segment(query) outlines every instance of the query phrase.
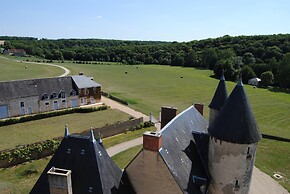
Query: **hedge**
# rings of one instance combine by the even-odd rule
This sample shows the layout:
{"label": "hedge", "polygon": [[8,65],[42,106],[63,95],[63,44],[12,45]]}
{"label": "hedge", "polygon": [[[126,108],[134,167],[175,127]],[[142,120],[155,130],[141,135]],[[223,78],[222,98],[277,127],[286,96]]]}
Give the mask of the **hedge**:
{"label": "hedge", "polygon": [[26,122],[34,120],[37,120],[52,117],[64,115],[74,113],[88,113],[103,110],[105,110],[109,108],[109,107],[105,105],[103,106],[97,107],[93,107],[83,108],[79,107],[66,109],[55,111],[39,113],[35,114],[12,118],[1,120],[0,121],[0,126],[4,126],[14,124]]}

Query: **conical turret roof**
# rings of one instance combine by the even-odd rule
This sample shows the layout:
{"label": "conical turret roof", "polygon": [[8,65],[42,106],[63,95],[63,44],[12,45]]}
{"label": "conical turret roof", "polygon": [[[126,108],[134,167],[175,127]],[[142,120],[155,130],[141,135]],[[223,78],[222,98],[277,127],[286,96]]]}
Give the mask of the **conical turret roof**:
{"label": "conical turret roof", "polygon": [[229,97],[223,107],[213,126],[210,126],[208,130],[210,135],[219,139],[222,140],[233,143],[248,144],[258,142],[261,138],[261,133],[260,133],[253,114],[246,95],[241,79],[240,79]]}
{"label": "conical turret roof", "polygon": [[219,110],[222,108],[228,97],[225,81],[224,74],[222,74],[218,85],[212,100],[210,104],[209,103],[209,108]]}

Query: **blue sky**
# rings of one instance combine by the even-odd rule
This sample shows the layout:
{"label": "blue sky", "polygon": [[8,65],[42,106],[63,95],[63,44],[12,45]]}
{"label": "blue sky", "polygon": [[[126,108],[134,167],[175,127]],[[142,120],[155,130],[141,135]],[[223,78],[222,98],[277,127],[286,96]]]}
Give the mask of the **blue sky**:
{"label": "blue sky", "polygon": [[290,33],[290,0],[178,0],[71,0],[15,0],[13,1],[1,1],[1,10],[0,35],[19,36],[27,36],[41,38],[57,39],[62,38],[92,38],[111,39],[134,40],[154,40],[177,41],[187,41],[219,37],[225,35],[237,36],[238,35],[249,35]]}

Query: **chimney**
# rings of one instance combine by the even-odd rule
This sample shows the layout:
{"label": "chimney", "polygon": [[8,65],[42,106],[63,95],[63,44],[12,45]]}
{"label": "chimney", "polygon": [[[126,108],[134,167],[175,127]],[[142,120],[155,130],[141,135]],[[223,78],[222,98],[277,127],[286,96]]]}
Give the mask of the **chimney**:
{"label": "chimney", "polygon": [[148,132],[143,133],[143,149],[153,151],[158,151],[160,148],[162,144],[162,137],[161,133],[152,132],[146,131]]}
{"label": "chimney", "polygon": [[71,170],[62,169],[53,167],[47,172],[49,185],[50,190],[50,194],[72,194],[72,187],[71,174]]}
{"label": "chimney", "polygon": [[203,117],[204,104],[200,103],[195,103],[194,106]]}
{"label": "chimney", "polygon": [[168,107],[162,106],[161,109],[161,129],[174,118],[177,114],[177,108],[172,107]]}

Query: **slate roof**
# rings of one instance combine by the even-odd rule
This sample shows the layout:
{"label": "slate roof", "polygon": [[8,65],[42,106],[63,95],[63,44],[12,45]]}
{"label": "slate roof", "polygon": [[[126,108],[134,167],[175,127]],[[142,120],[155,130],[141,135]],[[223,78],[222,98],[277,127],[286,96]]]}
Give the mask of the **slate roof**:
{"label": "slate roof", "polygon": [[75,76],[60,77],[46,78],[34,79],[26,80],[22,80],[10,81],[0,82],[0,99],[5,100],[37,96],[38,96],[40,100],[45,92],[49,97],[52,93],[56,93],[58,97],[60,91],[65,92],[66,96],[70,95],[71,90],[77,91],[76,85],[79,88],[97,87],[101,86],[89,78],[85,76],[80,76]]}
{"label": "slate roof", "polygon": [[37,90],[39,98],[40,100],[45,92],[46,93],[48,94],[49,97],[54,91],[57,95],[58,95],[60,91],[64,91],[67,96],[69,96],[72,89],[76,90],[76,89],[73,85],[72,78],[69,76],[65,77],[61,77],[47,78],[35,79],[35,81],[37,85]]}
{"label": "slate roof", "polygon": [[228,97],[225,81],[224,75],[222,74],[218,85],[214,95],[210,104],[209,103],[209,108],[219,110],[222,108]]}
{"label": "slate roof", "polygon": [[[72,135],[68,135],[67,137],[63,139],[59,147],[36,183],[31,191],[31,194],[49,194],[49,185],[47,175],[47,171],[52,167],[60,168],[70,170],[72,171],[72,189],[74,194],[92,193],[96,194],[107,193],[116,193],[122,174],[122,172],[111,159],[104,148],[98,144],[96,140],[93,141],[88,137]],[[89,192],[90,189],[93,192]]]}
{"label": "slate roof", "polygon": [[38,94],[35,80],[21,80],[17,81],[14,81],[0,82],[0,99],[2,100],[6,100],[19,98],[23,98],[31,96],[38,96]]}
{"label": "slate roof", "polygon": [[246,94],[242,83],[241,79],[240,79],[229,97],[220,113],[215,121],[214,125],[209,127],[209,134],[214,137],[218,138],[218,139],[233,143],[245,144],[249,144],[257,142],[262,138],[260,133],[253,114]]}
{"label": "slate roof", "polygon": [[100,87],[101,85],[93,81],[89,78],[83,75],[74,75],[72,76],[71,76],[74,82],[79,89],[84,88],[96,87]]}
{"label": "slate roof", "polygon": [[207,161],[206,162],[207,157],[203,158],[199,153],[198,148],[203,146],[206,151],[208,148],[208,144],[203,144],[197,145],[201,141],[196,141],[192,133],[201,134],[207,135],[207,129],[208,123],[199,113],[193,106],[191,106],[177,116],[170,122],[161,130],[162,136],[162,146],[159,151],[159,152],[171,173],[174,177],[181,189],[185,193],[201,193],[199,186],[195,184],[194,185],[193,176],[197,176],[199,177],[209,179],[206,171]]}

